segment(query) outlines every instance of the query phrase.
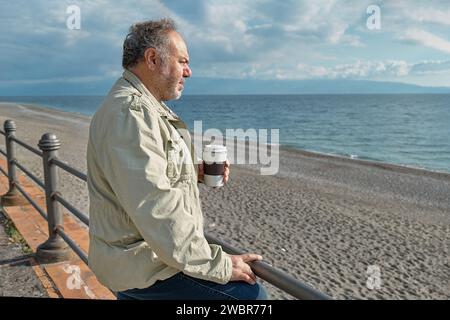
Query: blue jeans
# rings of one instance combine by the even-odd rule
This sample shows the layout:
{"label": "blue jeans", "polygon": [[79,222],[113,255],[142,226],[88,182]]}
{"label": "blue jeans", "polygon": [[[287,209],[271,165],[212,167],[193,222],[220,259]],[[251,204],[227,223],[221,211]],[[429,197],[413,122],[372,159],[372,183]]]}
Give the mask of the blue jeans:
{"label": "blue jeans", "polygon": [[212,282],[199,279],[188,276],[180,272],[172,277],[163,281],[158,281],[150,287],[142,289],[131,289],[117,293],[117,300],[267,300],[268,298],[265,288],[258,284],[252,285],[242,281],[233,281],[223,285]]}

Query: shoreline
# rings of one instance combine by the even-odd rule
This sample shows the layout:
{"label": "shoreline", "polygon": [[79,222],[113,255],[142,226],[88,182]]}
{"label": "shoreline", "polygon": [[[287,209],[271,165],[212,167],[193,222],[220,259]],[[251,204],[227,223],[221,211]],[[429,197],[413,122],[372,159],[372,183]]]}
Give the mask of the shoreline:
{"label": "shoreline", "polygon": [[[316,158],[320,158],[333,160],[348,161],[364,165],[382,168],[386,170],[394,170],[401,171],[408,174],[425,175],[432,175],[437,178],[442,175],[443,176],[450,179],[450,172],[421,167],[417,167],[408,165],[385,162],[380,160],[370,159],[353,158],[343,155],[303,149],[292,145],[278,144],[279,149],[282,151],[296,153],[305,157]],[[11,106],[18,106],[29,110],[38,114],[44,114],[50,117],[60,120],[67,120],[74,116],[81,122],[90,122],[91,116],[80,113],[62,110],[55,107],[50,107],[36,104],[20,103],[8,102],[0,101],[0,107]],[[238,143],[245,143],[245,140],[237,139]],[[60,116],[58,117],[51,113],[55,113]],[[264,144],[269,147],[272,145]],[[193,135],[192,131],[189,132]]]}
{"label": "shoreline", "polygon": [[387,170],[394,170],[403,172],[408,174],[425,175],[432,175],[437,178],[444,176],[445,178],[450,179],[450,172],[435,170],[430,169],[398,164],[385,162],[377,160],[369,159],[358,159],[352,158],[342,155],[331,154],[327,153],[323,153],[315,151],[306,150],[288,146],[283,146],[284,151],[289,151],[296,152],[306,157],[319,158],[334,160],[348,161],[364,165],[381,168]]}
{"label": "shoreline", "polygon": [[[280,171],[275,175],[261,176],[256,165],[233,165],[227,186],[215,190],[199,184],[205,231],[237,248],[261,254],[267,262],[336,299],[450,299],[450,280],[448,273],[450,262],[450,175],[382,163],[368,163],[364,160],[325,155],[307,151],[279,148]],[[0,121],[11,119],[17,122],[17,138],[35,147],[41,135],[47,132],[54,132],[63,143],[58,155],[64,162],[86,173],[85,156],[89,122],[89,116],[33,107],[33,113],[9,103],[0,103]],[[64,198],[84,212],[88,212],[88,196],[86,184],[74,176],[60,173],[59,187]],[[42,180],[42,161],[23,148],[17,148],[17,160]],[[378,266],[381,271],[382,286],[375,290],[367,288],[369,266]],[[273,299],[292,299],[285,293],[267,284],[269,293]],[[0,144],[4,149],[4,138]]]}

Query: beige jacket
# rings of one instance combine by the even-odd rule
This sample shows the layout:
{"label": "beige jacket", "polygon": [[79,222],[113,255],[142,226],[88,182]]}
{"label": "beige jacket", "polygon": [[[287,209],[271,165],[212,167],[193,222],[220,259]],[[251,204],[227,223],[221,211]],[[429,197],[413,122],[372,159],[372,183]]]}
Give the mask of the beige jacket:
{"label": "beige jacket", "polygon": [[231,259],[218,245],[208,244],[203,233],[203,220],[197,184],[197,170],[193,160],[194,152],[186,126],[166,105],[157,101],[133,73],[125,71],[109,93],[100,109],[96,112],[91,121],[87,153],[88,183],[90,202],[90,229],[89,266],[102,284],[114,291],[121,291],[132,288],[145,288],[160,280],[168,278],[181,271],[190,276],[223,284],[230,280],[232,269]]}

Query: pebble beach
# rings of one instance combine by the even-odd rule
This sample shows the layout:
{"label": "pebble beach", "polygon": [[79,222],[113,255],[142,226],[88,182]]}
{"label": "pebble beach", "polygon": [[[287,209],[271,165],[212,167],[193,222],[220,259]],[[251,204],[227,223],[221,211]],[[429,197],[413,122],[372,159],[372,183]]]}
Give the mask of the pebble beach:
{"label": "pebble beach", "polygon": [[[229,184],[215,190],[199,184],[205,224],[205,231],[240,249],[261,254],[267,262],[336,299],[450,299],[450,174],[381,163],[332,156],[281,147],[279,151],[279,169],[276,175],[261,175],[258,165],[232,165]],[[20,104],[0,103],[0,123],[8,119],[15,120],[17,127],[16,137],[37,148],[38,141],[44,133],[51,132],[57,135],[62,144],[59,154],[61,160],[86,173],[86,150],[90,117],[78,114]],[[61,172],[59,185],[63,196],[84,212],[88,213],[88,196],[86,184],[77,178]],[[17,160],[42,179],[42,160],[23,148],[17,147]],[[290,295],[266,283],[271,299],[293,299]],[[4,149],[4,140],[0,144]]]}

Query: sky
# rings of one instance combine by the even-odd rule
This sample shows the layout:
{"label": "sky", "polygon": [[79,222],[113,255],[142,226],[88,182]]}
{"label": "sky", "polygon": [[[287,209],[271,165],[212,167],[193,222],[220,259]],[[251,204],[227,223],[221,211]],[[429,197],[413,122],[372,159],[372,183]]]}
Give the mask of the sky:
{"label": "sky", "polygon": [[[31,95],[51,92],[53,88],[65,88],[64,93],[99,93],[109,87],[122,73],[121,62],[122,44],[130,26],[135,22],[166,17],[174,19],[188,46],[194,78],[223,79],[255,79],[276,81],[289,80],[364,80],[389,81],[429,86],[450,87],[450,0],[419,0],[318,0],[314,1],[236,0],[135,0],[121,1],[91,0],[87,1],[41,0],[0,0],[0,95]],[[74,12],[67,8],[74,5],[79,8],[79,19],[74,19]]]}

